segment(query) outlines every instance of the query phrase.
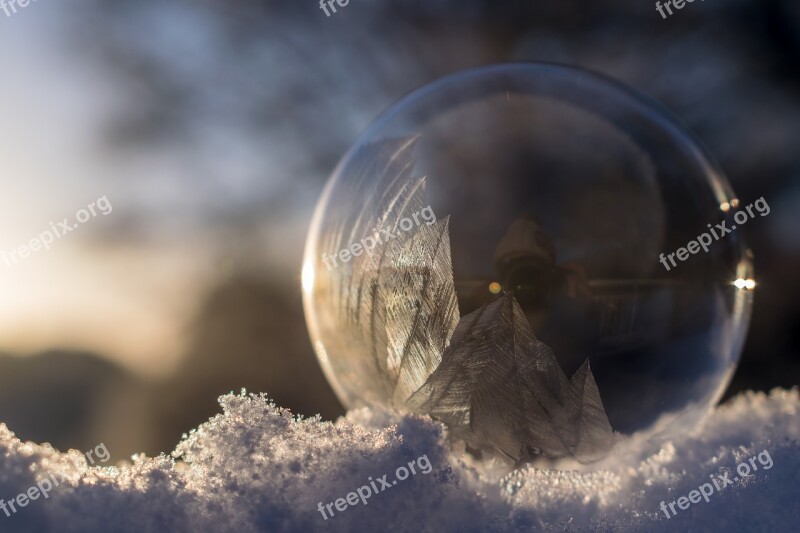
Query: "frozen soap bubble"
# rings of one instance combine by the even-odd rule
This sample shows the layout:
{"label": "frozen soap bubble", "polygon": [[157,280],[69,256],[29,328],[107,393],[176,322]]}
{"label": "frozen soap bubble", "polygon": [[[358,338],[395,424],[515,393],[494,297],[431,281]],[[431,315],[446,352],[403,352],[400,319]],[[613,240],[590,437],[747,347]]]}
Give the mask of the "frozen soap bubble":
{"label": "frozen soap bubble", "polygon": [[[347,407],[379,405],[428,414],[442,421],[476,453],[489,453],[519,463],[544,458],[571,458],[586,463],[602,458],[620,437],[634,433],[665,437],[693,428],[720,398],[735,368],[748,322],[752,287],[751,259],[736,231],[715,238],[709,233],[723,220],[730,229],[738,203],[724,177],[694,140],[661,107],[620,84],[582,70],[546,64],[498,65],[453,75],[418,90],[394,105],[362,135],[335,170],[317,207],[307,241],[303,270],[305,311],[316,353],[333,388]],[[698,245],[671,256],[704,233],[710,234],[706,251]]]}

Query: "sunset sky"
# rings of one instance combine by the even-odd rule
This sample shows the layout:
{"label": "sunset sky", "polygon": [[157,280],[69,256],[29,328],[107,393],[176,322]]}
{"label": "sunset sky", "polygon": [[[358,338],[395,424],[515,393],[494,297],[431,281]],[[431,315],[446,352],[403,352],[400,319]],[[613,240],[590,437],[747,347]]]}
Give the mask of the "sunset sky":
{"label": "sunset sky", "polygon": [[[278,168],[293,154],[272,152],[266,140],[229,134],[228,125],[197,115],[192,143],[180,146],[168,139],[140,148],[126,149],[124,142],[111,142],[108,138],[118,117],[138,113],[143,88],[113,69],[98,56],[81,49],[80,32],[92,28],[76,9],[58,2],[33,4],[10,19],[0,15],[0,67],[3,73],[3,111],[0,115],[0,251],[12,251],[65,218],[75,219],[75,212],[104,195],[114,209],[108,216],[97,216],[55,242],[49,251],[40,251],[10,267],[0,260],[0,352],[23,354],[54,348],[95,351],[144,374],[157,374],[169,369],[182,351],[186,329],[203,289],[247,258],[250,269],[259,265],[269,274],[298,270],[306,225],[317,191],[297,183],[294,207],[278,228],[268,223],[269,211],[258,206],[287,178]],[[215,44],[212,36],[181,31],[181,14],[165,10],[159,19],[150,18],[145,8],[142,23],[152,27],[145,48],[160,42],[165,50],[186,52],[159,58],[178,67],[203,69]]]}

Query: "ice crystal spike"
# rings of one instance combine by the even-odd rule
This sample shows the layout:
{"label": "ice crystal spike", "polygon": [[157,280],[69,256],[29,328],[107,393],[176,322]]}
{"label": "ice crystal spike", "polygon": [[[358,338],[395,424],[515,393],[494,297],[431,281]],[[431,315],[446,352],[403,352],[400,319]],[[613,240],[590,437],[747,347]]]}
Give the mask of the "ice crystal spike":
{"label": "ice crystal spike", "polygon": [[584,462],[594,461],[607,453],[613,441],[613,434],[607,419],[587,360],[569,382],[548,346],[536,339],[524,314],[512,295],[507,294],[502,298],[461,318],[439,366],[409,401],[409,408],[426,413],[446,423],[451,431],[475,447],[498,451],[514,462],[524,462],[539,454],[554,458],[569,456]]}
{"label": "ice crystal spike", "polygon": [[592,462],[600,459],[609,451],[613,444],[613,434],[594,379],[588,358],[571,378],[570,383],[571,401],[573,406],[578,406],[575,429],[576,433],[573,453],[575,457],[584,462]]}
{"label": "ice crystal spike", "polygon": [[439,364],[443,352],[457,324],[459,316],[453,280],[448,232],[449,219],[443,219],[430,226],[424,226],[393,255],[390,266],[381,269],[379,285],[385,293],[386,310],[385,317],[388,351],[387,368],[395,385],[394,401],[401,405],[420,387]]}
{"label": "ice crystal spike", "polygon": [[364,165],[356,165],[356,171],[368,177],[378,161],[381,170],[375,200],[365,205],[350,228],[341,228],[340,238],[326,244],[329,256],[367,236],[380,236],[383,241],[372,253],[364,253],[342,268],[336,283],[331,285],[329,297],[338,302],[338,323],[350,334],[361,342],[372,355],[372,369],[384,390],[399,406],[421,386],[438,364],[447,342],[459,319],[452,273],[448,220],[444,219],[431,224],[423,223],[410,232],[398,231],[400,221],[420,212],[425,206],[425,177],[410,178],[414,162],[412,155],[416,137],[381,141],[364,148],[359,158]]}

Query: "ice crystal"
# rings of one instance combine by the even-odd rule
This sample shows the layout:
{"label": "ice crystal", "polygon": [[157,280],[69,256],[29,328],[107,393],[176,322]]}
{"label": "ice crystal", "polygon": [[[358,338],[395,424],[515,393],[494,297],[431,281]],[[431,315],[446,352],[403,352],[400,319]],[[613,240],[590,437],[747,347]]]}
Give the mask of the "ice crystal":
{"label": "ice crystal", "polygon": [[[360,255],[333,277],[328,297],[337,302],[338,322],[343,335],[360,343],[372,357],[373,365],[369,371],[393,406],[432,415],[450,426],[453,433],[478,448],[499,453],[518,464],[541,454],[553,458],[574,457],[581,461],[592,461],[606,454],[614,438],[587,360],[570,381],[562,371],[551,349],[536,338],[524,314],[510,293],[460,319],[451,259],[448,217],[409,233],[398,231],[402,221],[426,206],[426,178],[411,178],[414,165],[413,150],[417,139],[413,137],[377,142],[362,149],[351,171],[366,178],[380,170],[375,192],[351,224],[330,233],[338,237],[324,244],[330,255],[367,235],[391,235],[372,253]],[[350,371],[349,379],[371,382]]]}
{"label": "ice crystal", "polygon": [[554,458],[573,456],[582,461],[596,460],[608,452],[613,441],[613,435],[587,360],[569,381],[561,369],[551,349],[535,338],[526,317],[514,298],[508,295],[462,318],[458,325],[440,365],[409,402],[412,407],[445,422],[455,434],[479,448],[496,449],[515,462],[523,462],[541,454]]}

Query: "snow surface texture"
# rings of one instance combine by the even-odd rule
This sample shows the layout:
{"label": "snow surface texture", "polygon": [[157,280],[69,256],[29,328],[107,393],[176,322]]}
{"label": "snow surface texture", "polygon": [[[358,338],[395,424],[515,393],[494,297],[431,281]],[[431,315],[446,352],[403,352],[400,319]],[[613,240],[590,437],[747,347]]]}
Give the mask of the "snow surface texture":
{"label": "snow surface texture", "polygon": [[[603,462],[603,470],[585,473],[527,468],[505,476],[497,472],[482,473],[445,444],[444,427],[426,418],[357,409],[333,424],[315,419],[298,420],[262,395],[227,395],[219,398],[224,411],[185,437],[171,457],[134,457],[132,463],[113,467],[88,467],[84,455],[76,451],[60,453],[48,446],[21,442],[2,424],[0,429],[0,498],[8,501],[51,473],[68,478],[45,499],[39,498],[8,518],[0,511],[0,531],[129,532],[365,531],[586,530],[625,531],[795,531],[800,519],[800,396],[796,390],[743,394],[717,409],[696,434],[677,437],[648,458],[619,449]],[[675,500],[727,469],[734,478],[736,464],[767,450],[774,465],[744,478],[668,520],[658,506],[662,500]],[[332,502],[385,475],[394,480],[396,469],[426,454],[433,468],[426,475],[421,471],[367,499],[325,520],[316,506]]]}

